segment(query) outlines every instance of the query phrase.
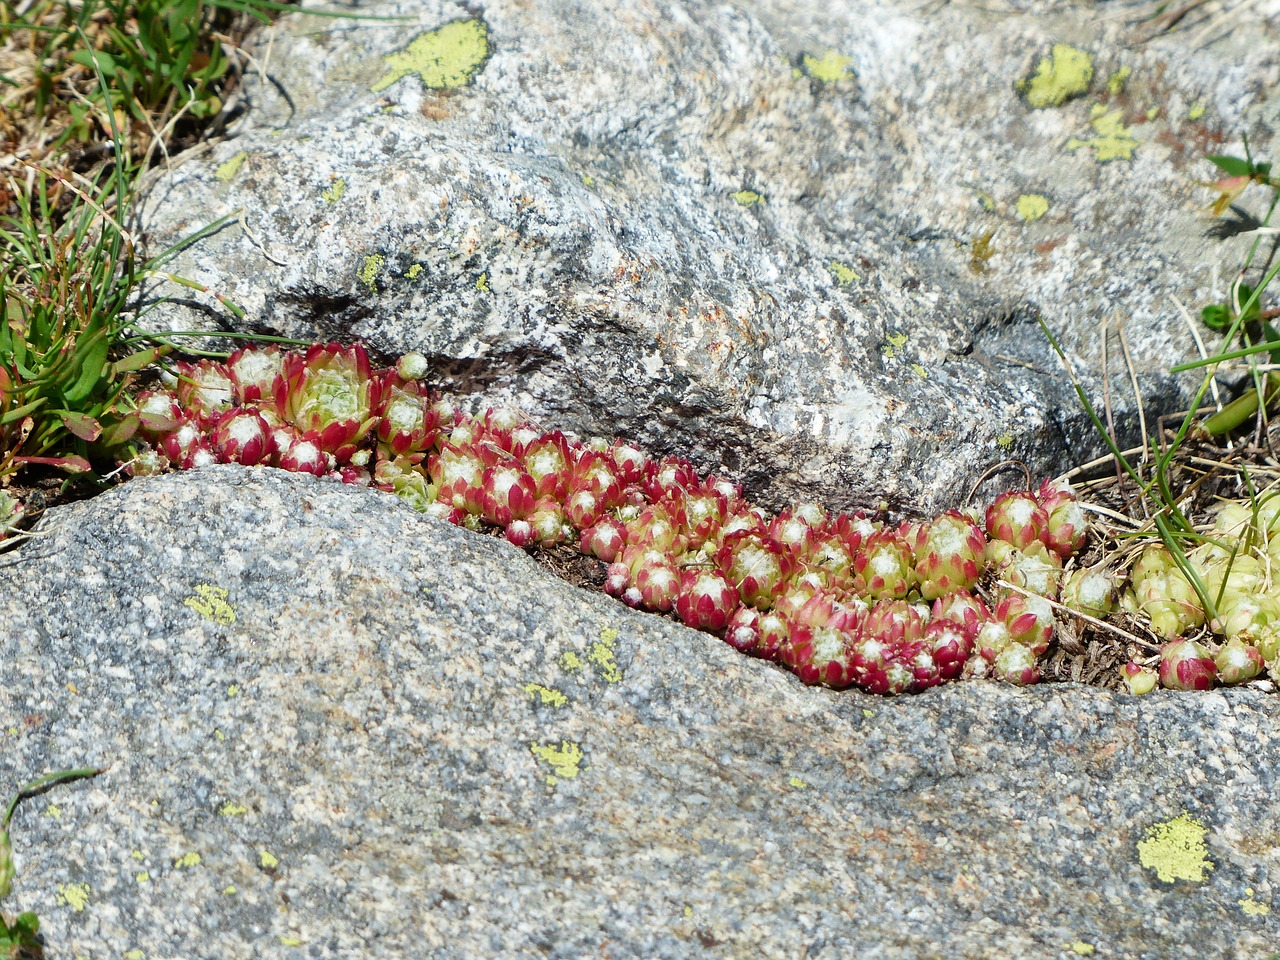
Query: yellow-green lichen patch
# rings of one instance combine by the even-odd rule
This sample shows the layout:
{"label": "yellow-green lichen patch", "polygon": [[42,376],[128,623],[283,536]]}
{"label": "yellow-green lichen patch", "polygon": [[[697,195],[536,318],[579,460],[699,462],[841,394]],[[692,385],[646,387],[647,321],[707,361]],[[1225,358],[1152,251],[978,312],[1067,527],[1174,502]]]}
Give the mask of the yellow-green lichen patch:
{"label": "yellow-green lichen patch", "polygon": [[561,740],[558,746],[554,744],[541,745],[535,742],[530,744],[530,749],[535,758],[549,765],[554,772],[544,778],[548,786],[555,786],[561,778],[572,779],[578,776],[583,755],[580,744],[567,740]]}
{"label": "yellow-green lichen patch", "polygon": [[488,274],[485,272],[480,274],[475,283],[475,289],[482,292],[487,292],[490,290]]}
{"label": "yellow-green lichen patch", "polygon": [[1103,105],[1095,105],[1091,112],[1091,125],[1096,135],[1087,139],[1071,138],[1066,145],[1068,150],[1075,151],[1086,147],[1093,149],[1095,158],[1098,162],[1107,162],[1119,159],[1130,160],[1138,144],[1131,134],[1131,130],[1123,124],[1123,111],[1119,110],[1107,111]]}
{"label": "yellow-green lichen patch", "polygon": [[139,850],[135,850],[131,852],[131,856],[135,861],[141,862],[145,860],[145,855]]}
{"label": "yellow-green lichen patch", "polygon": [[228,590],[208,584],[197,584],[194,594],[184,599],[183,604],[192,609],[206,619],[224,625],[236,623],[236,614],[234,608],[227,602]]}
{"label": "yellow-green lichen patch", "polygon": [[418,36],[405,49],[386,56],[388,72],[371,87],[372,92],[380,92],[402,79],[416,74],[427,89],[451,89],[468,85],[480,71],[491,54],[487,25],[479,18],[452,22]]}
{"label": "yellow-green lichen patch", "polygon": [[1094,954],[1095,950],[1094,946],[1084,941],[1077,940],[1069,945],[1069,949],[1078,956],[1086,957]]}
{"label": "yellow-green lichen patch", "polygon": [[56,900],[60,904],[69,906],[73,912],[82,912],[88,904],[91,891],[90,886],[86,883],[73,883],[57,884]]}
{"label": "yellow-green lichen patch", "polygon": [[841,287],[846,287],[850,286],[861,279],[860,275],[850,266],[840,261],[832,260],[828,265],[828,269],[836,281],[837,285]]}
{"label": "yellow-green lichen patch", "polygon": [[569,698],[561,692],[552,688],[531,682],[524,684],[521,688],[533,702],[556,708],[562,707],[568,704]]}
{"label": "yellow-green lichen patch", "polygon": [[321,197],[324,202],[329,205],[337,203],[345,194],[347,186],[345,179],[341,177],[336,177],[331,182],[327,188],[321,193]]}
{"label": "yellow-green lichen patch", "polygon": [[807,53],[802,58],[803,70],[809,77],[823,83],[835,83],[856,75],[852,68],[853,58],[841,54],[834,50],[829,50],[819,58]]}
{"label": "yellow-green lichen patch", "polygon": [[1088,89],[1093,77],[1093,56],[1086,51],[1064,44],[1053,44],[1049,56],[1041,59],[1032,74],[1016,83],[1015,87],[1032,109],[1056,107],[1075,97],[1083,95]]}
{"label": "yellow-green lichen patch", "polygon": [[1206,840],[1207,830],[1202,823],[1184,812],[1179,817],[1148,827],[1142,840],[1137,843],[1139,861],[1143,867],[1155,870],[1157,877],[1166,883],[1180,880],[1203,882],[1208,871],[1213,869],[1213,863],[1209,861]]}
{"label": "yellow-green lichen patch", "polygon": [[226,801],[219,809],[219,814],[226,817],[235,816],[243,816],[249,812],[249,808],[233,801]]}
{"label": "yellow-green lichen patch", "polygon": [[247,158],[248,154],[244,151],[240,151],[217,167],[215,171],[215,177],[221,181],[228,182],[232,180],[238,172]]}
{"label": "yellow-green lichen patch", "polygon": [[418,263],[413,263],[404,276],[411,281],[415,281],[420,277],[424,270],[423,264]]}
{"label": "yellow-green lichen patch", "polygon": [[364,260],[358,275],[361,282],[372,292],[376,292],[376,283],[378,275],[385,261],[384,257],[380,254],[375,253],[367,256]]}
{"label": "yellow-green lichen patch", "polygon": [[1245,915],[1254,916],[1264,916],[1270,913],[1270,906],[1267,904],[1254,899],[1254,895],[1255,891],[1251,888],[1245,888],[1245,897],[1237,901]]}
{"label": "yellow-green lichen patch", "polygon": [[616,640],[619,632],[613,628],[606,628],[601,631],[599,640],[593,643],[589,651],[587,660],[594,665],[601,676],[606,682],[612,684],[618,683],[624,678],[616,662]]}
{"label": "yellow-green lichen patch", "polygon": [[574,673],[579,671],[585,666],[585,662],[576,652],[568,651],[561,655],[558,661],[562,669],[569,673]]}
{"label": "yellow-green lichen patch", "polygon": [[174,860],[174,866],[178,868],[191,868],[200,865],[202,861],[202,857],[198,852],[191,851]]}
{"label": "yellow-green lichen patch", "polygon": [[268,870],[272,870],[279,866],[280,860],[268,851],[262,850],[259,855],[259,864],[261,868]]}
{"label": "yellow-green lichen patch", "polygon": [[122,956],[123,960],[145,960],[146,955],[143,950],[135,948],[125,952]]}
{"label": "yellow-green lichen patch", "polygon": [[764,196],[752,190],[744,189],[731,194],[732,199],[740,205],[746,207],[764,205],[767,199]]}
{"label": "yellow-green lichen patch", "polygon": [[296,947],[304,945],[304,941],[295,937],[284,935],[280,935],[277,939],[283,946],[290,947]]}
{"label": "yellow-green lichen patch", "polygon": [[593,188],[596,182],[593,176],[584,173],[580,175],[581,183],[588,188]]}
{"label": "yellow-green lichen patch", "polygon": [[233,885],[229,885],[221,891],[223,896],[233,896],[238,892],[236,887]]}
{"label": "yellow-green lichen patch", "polygon": [[1006,451],[1010,449],[1014,442],[1014,438],[1011,433],[1006,433],[998,437],[996,441],[998,447]]}
{"label": "yellow-green lichen patch", "polygon": [[1197,101],[1190,108],[1187,115],[1187,119],[1193,122],[1200,119],[1204,114],[1206,110],[1203,102]]}
{"label": "yellow-green lichen patch", "polygon": [[928,371],[924,366],[918,363],[911,364],[911,368],[921,379],[928,379]]}
{"label": "yellow-green lichen patch", "polygon": [[136,883],[143,884],[150,882],[151,878],[149,872],[145,871],[142,871],[136,874],[135,879]]}
{"label": "yellow-green lichen patch", "polygon": [[1109,93],[1113,96],[1117,95],[1122,92],[1126,82],[1131,75],[1132,71],[1130,67],[1123,66],[1111,74],[1107,81],[1107,88]]}
{"label": "yellow-green lichen patch", "polygon": [[1019,196],[1016,205],[1017,215],[1026,222],[1032,222],[1041,218],[1047,213],[1050,205],[1048,199],[1042,195],[1034,194],[1024,194]]}
{"label": "yellow-green lichen patch", "polygon": [[807,783],[797,776],[793,776],[788,780],[788,784],[791,788],[799,790],[802,789],[807,789],[808,785]]}
{"label": "yellow-green lichen patch", "polygon": [[887,335],[885,343],[881,347],[882,354],[887,359],[893,359],[898,351],[908,342],[909,337],[906,333],[896,332]]}
{"label": "yellow-green lichen patch", "polygon": [[50,803],[45,810],[43,816],[54,819],[60,819],[62,812],[61,808],[54,803]]}

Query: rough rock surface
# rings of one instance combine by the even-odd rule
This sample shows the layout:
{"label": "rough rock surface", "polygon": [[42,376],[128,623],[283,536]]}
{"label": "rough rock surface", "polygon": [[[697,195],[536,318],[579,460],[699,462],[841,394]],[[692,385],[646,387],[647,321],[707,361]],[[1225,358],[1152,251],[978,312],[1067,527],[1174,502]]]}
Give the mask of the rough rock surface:
{"label": "rough rock surface", "polygon": [[[1161,374],[1195,352],[1177,302],[1192,308],[1222,296],[1249,239],[1207,240],[1205,151],[1238,148],[1241,131],[1267,156],[1278,111],[1277,3],[1239,4],[1223,26],[1200,10],[1171,34],[1153,30],[1149,3],[830,3],[825,0],[537,2],[495,0],[485,3],[363,3],[361,13],[408,17],[395,23],[286,16],[253,49],[272,82],[250,81],[239,135],[160,178],[142,221],[154,252],[227,213],[232,222],[176,259],[172,269],[243,305],[250,328],[308,339],[357,336],[383,351],[430,353],[442,385],[518,402],[550,426],[631,437],[658,453],[683,452],[775,507],[798,495],[866,505],[882,497],[927,509],[954,504],[974,477],[1009,455],[1051,474],[1088,458],[1100,445],[1034,318],[1044,315],[1100,401],[1105,319],[1110,321],[1110,390],[1123,440],[1136,437],[1133,399],[1115,326],[1123,321],[1149,408],[1168,413],[1187,393]],[[152,326],[182,329],[208,317],[170,306],[151,315]],[[1018,89],[1038,72],[1054,82]]]}
{"label": "rough rock surface", "polygon": [[709,637],[563,584],[514,548],[422,517],[393,497],[266,469],[219,468],[131,483],[91,501],[49,511],[41,535],[4,556],[0,712],[4,783],[65,766],[111,764],[107,774],[24,803],[12,828],[20,876],[6,909],[35,909],[43,919],[51,957],[651,957],[1070,958],[1267,958],[1280,944],[1279,700],[1250,690],[1136,698],[1068,685],[1018,689],[975,681],[895,700],[811,689]]}

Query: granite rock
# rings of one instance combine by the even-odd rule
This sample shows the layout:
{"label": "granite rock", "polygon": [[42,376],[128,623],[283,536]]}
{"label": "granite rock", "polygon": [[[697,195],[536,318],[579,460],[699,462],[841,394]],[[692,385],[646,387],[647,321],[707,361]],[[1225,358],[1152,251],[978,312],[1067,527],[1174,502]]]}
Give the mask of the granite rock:
{"label": "granite rock", "polygon": [[1254,690],[1130,697],[1067,684],[1022,689],[971,681],[896,700],[807,688],[770,665],[742,657],[717,639],[565,584],[511,545],[422,517],[392,496],[277,471],[226,466],[139,481],[44,515],[39,535],[0,557],[5,588],[0,615],[0,790],[63,766],[111,765],[104,775],[24,802],[12,826],[19,877],[5,908],[39,913],[51,958],[416,957],[1073,958],[1263,958],[1280,946],[1279,700]]}
{"label": "granite rock", "polygon": [[486,403],[517,402],[549,427],[627,437],[745,483],[753,498],[776,508],[793,498],[950,507],[991,464],[1013,456],[1050,475],[1092,457],[1101,446],[1036,321],[1044,317],[1097,402],[1103,400],[1103,341],[1109,342],[1109,390],[1122,443],[1138,436],[1132,391],[1117,330],[1122,323],[1149,411],[1169,412],[1189,394],[1166,370],[1195,353],[1181,310],[1221,298],[1250,238],[1208,239],[1205,151],[1238,150],[1242,131],[1268,157],[1277,115],[1276,3],[1241,5],[1228,22],[1150,36],[1147,3],[920,4],[915,0],[846,4],[799,0],[728,4],[715,0],[491,1],[480,15],[467,3],[362,3],[360,13],[405,19],[364,22],[289,15],[258,37],[235,136],[159,177],[140,224],[154,253],[223,215],[231,220],[166,267],[243,306],[245,322],[185,286],[147,318],[152,328],[231,327],[309,339],[357,337],[389,355],[417,349],[432,357],[436,382]]}

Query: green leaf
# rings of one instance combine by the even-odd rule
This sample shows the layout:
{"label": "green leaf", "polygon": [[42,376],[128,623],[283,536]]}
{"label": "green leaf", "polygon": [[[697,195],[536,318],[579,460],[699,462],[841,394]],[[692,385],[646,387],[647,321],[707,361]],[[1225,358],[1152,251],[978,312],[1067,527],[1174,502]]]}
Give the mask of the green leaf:
{"label": "green leaf", "polygon": [[116,422],[105,427],[98,439],[100,444],[107,448],[114,448],[128,441],[135,435],[140,424],[139,416],[132,412]]}
{"label": "green leaf", "polygon": [[124,373],[138,371],[153,364],[162,356],[169,354],[173,348],[167,346],[159,346],[136,352],[115,362],[111,366],[111,374],[113,379]]}
{"label": "green leaf", "polygon": [[1218,155],[1214,155],[1206,158],[1229,176],[1251,176],[1255,171],[1254,165],[1247,160],[1238,157]]}
{"label": "green leaf", "polygon": [[102,380],[105,370],[109,345],[108,339],[104,332],[99,331],[86,341],[82,340],[77,346],[77,356],[80,361],[80,372],[75,382],[62,393],[67,406],[73,406],[87,399]]}
{"label": "green leaf", "polygon": [[93,51],[85,49],[78,49],[71,54],[69,59],[82,66],[92,69],[96,66],[105,77],[114,77],[117,69],[117,62],[113,56],[103,51]]}
{"label": "green leaf", "polygon": [[1218,332],[1225,330],[1229,324],[1231,317],[1229,309],[1224,304],[1212,304],[1201,309],[1202,322],[1211,329]]}
{"label": "green leaf", "polygon": [[85,414],[68,411],[53,411],[54,415],[59,417],[66,428],[73,435],[87,442],[91,442],[98,439],[102,432],[101,424],[94,418]]}

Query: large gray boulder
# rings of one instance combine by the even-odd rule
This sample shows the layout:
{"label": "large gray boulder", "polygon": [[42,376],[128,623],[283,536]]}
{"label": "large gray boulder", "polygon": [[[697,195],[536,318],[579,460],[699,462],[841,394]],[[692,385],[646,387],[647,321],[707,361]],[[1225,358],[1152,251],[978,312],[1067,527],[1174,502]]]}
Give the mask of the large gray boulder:
{"label": "large gray boulder", "polygon": [[151,313],[152,328],[230,327],[310,339],[359,337],[388,355],[418,349],[433,358],[437,383],[489,403],[515,401],[550,427],[624,436],[746,483],[749,493],[775,508],[794,496],[818,497],[835,506],[884,500],[928,509],[953,504],[990,464],[1014,456],[1049,474],[1088,458],[1101,446],[1036,321],[1041,315],[1060,338],[1077,373],[1102,402],[1104,343],[1109,343],[1109,393],[1122,443],[1135,439],[1138,420],[1117,326],[1125,325],[1133,366],[1153,419],[1189,395],[1165,370],[1195,352],[1181,310],[1222,296],[1250,238],[1207,240],[1204,150],[1237,148],[1242,131],[1266,154],[1276,120],[1277,26],[1263,5],[1240,4],[1224,26],[1211,18],[1183,32],[1149,31],[1150,4],[967,4],[786,2],[495,0],[482,8],[418,1],[361,4],[360,12],[405,19],[357,22],[291,14],[258,37],[235,136],[159,177],[141,219],[152,253],[225,215],[231,221],[165,267],[244,307],[244,321],[187,287],[156,288],[188,300]]}
{"label": "large gray boulder", "polygon": [[1068,684],[1021,689],[971,681],[893,700],[814,689],[707,636],[562,583],[512,546],[422,517],[392,496],[271,470],[222,467],[130,483],[93,500],[48,511],[38,536],[3,556],[0,687],[5,785],[63,766],[111,765],[99,778],[25,802],[12,826],[20,877],[5,908],[39,913],[52,958],[430,957],[1127,958],[1264,958],[1280,944],[1277,699],[1249,690],[1129,697]]}

